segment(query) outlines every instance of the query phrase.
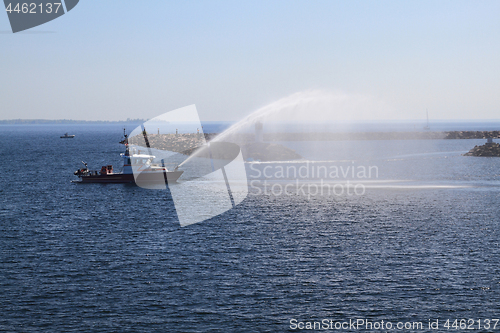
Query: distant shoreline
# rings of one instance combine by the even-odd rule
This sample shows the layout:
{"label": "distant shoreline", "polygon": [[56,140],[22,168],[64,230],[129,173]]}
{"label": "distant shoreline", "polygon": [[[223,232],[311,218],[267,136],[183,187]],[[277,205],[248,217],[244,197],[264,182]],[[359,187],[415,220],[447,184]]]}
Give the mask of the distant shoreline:
{"label": "distant shoreline", "polygon": [[[0,125],[43,125],[66,124],[87,124],[91,125],[96,124],[140,124],[145,123],[152,120],[144,119],[131,119],[114,121],[96,120],[80,120],[60,119],[56,120],[42,119],[10,119],[8,120],[0,120]],[[218,124],[231,125],[235,122],[229,121],[203,121],[202,124]],[[170,123],[167,121],[158,121],[161,123]]]}
{"label": "distant shoreline", "polygon": [[35,119],[13,119],[11,120],[0,120],[0,124],[7,125],[28,125],[33,124],[38,125],[38,124],[42,125],[49,124],[116,124],[133,123],[133,124],[146,122],[148,120],[140,119],[130,119],[119,121],[98,121],[76,120],[63,119],[59,120]]}

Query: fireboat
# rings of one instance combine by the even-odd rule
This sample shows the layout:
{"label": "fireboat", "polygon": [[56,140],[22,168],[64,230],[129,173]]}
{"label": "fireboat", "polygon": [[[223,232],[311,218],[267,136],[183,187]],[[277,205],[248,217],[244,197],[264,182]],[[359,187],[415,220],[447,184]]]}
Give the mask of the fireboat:
{"label": "fireboat", "polygon": [[[125,138],[124,143],[126,147],[125,153],[119,154],[123,159],[123,172],[115,173],[112,165],[108,165],[102,166],[100,171],[94,170],[89,170],[87,163],[81,161],[86,167],[73,172],[77,176],[81,179],[74,182],[81,183],[136,183],[136,177],[138,182],[145,183],[175,183],[184,171],[178,171],[176,167],[173,171],[169,171],[164,165],[154,164],[153,160],[157,157],[152,155],[146,154],[134,147],[130,149],[128,143],[128,136],[124,133]],[[149,149],[149,143],[146,136],[145,130],[144,133],[147,145]]]}

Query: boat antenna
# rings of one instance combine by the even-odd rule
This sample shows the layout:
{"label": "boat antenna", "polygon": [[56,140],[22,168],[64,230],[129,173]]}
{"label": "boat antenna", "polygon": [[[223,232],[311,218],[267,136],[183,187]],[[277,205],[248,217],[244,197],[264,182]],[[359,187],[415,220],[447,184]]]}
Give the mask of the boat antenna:
{"label": "boat antenna", "polygon": [[146,130],[143,124],[141,125],[142,131],[142,132],[146,145],[146,146],[148,149],[148,154],[151,155],[152,155],[150,144],[148,139]]}

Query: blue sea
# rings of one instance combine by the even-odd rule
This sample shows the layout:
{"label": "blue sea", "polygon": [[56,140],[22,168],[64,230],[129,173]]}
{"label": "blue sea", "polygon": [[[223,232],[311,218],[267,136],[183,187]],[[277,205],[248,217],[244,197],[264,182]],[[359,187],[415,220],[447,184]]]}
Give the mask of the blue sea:
{"label": "blue sea", "polygon": [[[493,320],[500,318],[500,158],[463,157],[463,153],[486,140],[413,140],[389,141],[282,142],[303,156],[307,163],[378,166],[378,177],[367,181],[364,195],[324,195],[320,196],[251,194],[235,208],[201,223],[180,228],[172,200],[167,191],[150,190],[123,184],[75,184],[73,172],[85,161],[94,170],[105,164],[120,165],[122,128],[114,125],[2,125],[0,132],[0,331],[9,332],[296,332],[310,324],[316,331],[333,332],[428,332],[461,331],[460,320],[466,320],[467,327],[483,332],[500,330]],[[351,321],[393,324],[392,329],[377,329],[364,326],[335,329],[335,324]],[[395,329],[398,323],[422,323],[422,328]],[[59,139],[66,132],[77,135],[74,139]],[[428,327],[438,320],[438,330]]]}

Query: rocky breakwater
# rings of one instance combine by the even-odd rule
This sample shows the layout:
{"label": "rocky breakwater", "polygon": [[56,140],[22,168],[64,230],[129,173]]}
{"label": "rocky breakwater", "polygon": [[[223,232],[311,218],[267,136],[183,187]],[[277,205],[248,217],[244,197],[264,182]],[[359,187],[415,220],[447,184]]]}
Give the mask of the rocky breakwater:
{"label": "rocky breakwater", "polygon": [[500,144],[496,143],[487,143],[485,144],[480,146],[476,146],[464,155],[464,156],[468,156],[489,157],[500,157]]}
{"label": "rocky breakwater", "polygon": [[[433,132],[429,131],[413,132],[402,132],[316,132],[294,133],[263,133],[263,142],[282,141],[331,141],[354,140],[429,140],[452,139],[473,139],[500,138],[500,131],[455,131]],[[239,133],[229,137],[229,141],[244,143],[254,141],[255,135],[248,133]]]}
{"label": "rocky breakwater", "polygon": [[438,139],[444,139],[447,133],[439,132],[347,132],[343,133],[329,132],[309,132],[307,133],[265,133],[263,137],[265,141],[332,141],[355,140],[418,140],[429,139],[433,140]]}
{"label": "rocky breakwater", "polygon": [[[301,159],[302,157],[293,150],[286,147],[280,144],[263,142],[249,142],[254,136],[244,137],[238,138],[243,140],[229,140],[229,142],[236,142],[241,148],[244,160],[267,161],[284,161]],[[151,148],[176,152],[186,155],[190,155],[196,150],[201,147],[214,138],[216,134],[211,133],[203,135],[195,133],[196,134],[148,134],[148,140]],[[145,147],[145,142],[142,135],[137,135],[128,139],[129,144]]]}
{"label": "rocky breakwater", "polygon": [[302,156],[295,152],[295,151],[280,144],[269,143],[265,142],[253,142],[241,146],[242,153],[245,160],[256,160],[265,162],[272,161],[286,161],[302,159]]}
{"label": "rocky breakwater", "polygon": [[[216,135],[211,133],[203,135],[197,133],[191,134],[148,134],[148,140],[151,148],[181,153],[189,156],[193,151],[202,146]],[[145,146],[144,136],[140,135],[135,136],[128,139],[130,145]]]}
{"label": "rocky breakwater", "polygon": [[500,138],[500,131],[448,131],[450,132],[445,132],[446,136],[443,138],[448,139],[473,139]]}

